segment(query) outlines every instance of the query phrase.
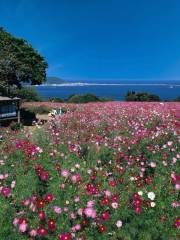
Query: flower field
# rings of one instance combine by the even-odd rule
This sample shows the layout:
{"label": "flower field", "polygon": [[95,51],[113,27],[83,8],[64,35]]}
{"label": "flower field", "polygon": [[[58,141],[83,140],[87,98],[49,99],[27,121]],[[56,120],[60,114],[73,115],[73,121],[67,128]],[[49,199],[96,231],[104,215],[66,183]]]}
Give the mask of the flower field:
{"label": "flower field", "polygon": [[108,239],[117,240],[175,240],[179,238],[180,220],[180,214],[179,210],[180,202],[178,196],[180,188],[180,173],[178,173],[180,141],[179,134],[180,120],[180,103],[123,103],[114,102],[110,103],[91,103],[83,105],[46,103],[46,105],[54,108],[63,107],[69,110],[58,118],[49,120],[45,125],[37,124],[32,132],[26,129],[14,133],[8,129],[0,129],[0,236],[0,240],[23,240],[27,239],[58,240],[104,240]]}

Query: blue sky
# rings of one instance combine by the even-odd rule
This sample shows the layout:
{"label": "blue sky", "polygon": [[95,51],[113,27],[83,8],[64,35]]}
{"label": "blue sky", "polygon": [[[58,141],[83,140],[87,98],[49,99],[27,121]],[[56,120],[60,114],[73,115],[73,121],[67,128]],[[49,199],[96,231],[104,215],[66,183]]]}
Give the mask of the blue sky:
{"label": "blue sky", "polygon": [[48,75],[61,77],[67,79],[81,80],[86,79],[91,80],[116,79],[172,80],[180,80],[180,0],[0,0],[0,25],[10,32],[18,37],[22,37],[32,44],[46,59],[49,62]]}

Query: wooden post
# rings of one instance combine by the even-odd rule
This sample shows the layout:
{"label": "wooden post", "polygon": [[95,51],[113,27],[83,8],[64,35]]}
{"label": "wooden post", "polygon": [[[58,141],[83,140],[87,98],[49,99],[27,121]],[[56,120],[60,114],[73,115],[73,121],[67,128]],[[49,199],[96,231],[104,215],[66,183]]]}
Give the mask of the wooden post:
{"label": "wooden post", "polygon": [[20,103],[18,99],[17,105],[17,109],[18,107],[17,111],[18,123],[20,123]]}

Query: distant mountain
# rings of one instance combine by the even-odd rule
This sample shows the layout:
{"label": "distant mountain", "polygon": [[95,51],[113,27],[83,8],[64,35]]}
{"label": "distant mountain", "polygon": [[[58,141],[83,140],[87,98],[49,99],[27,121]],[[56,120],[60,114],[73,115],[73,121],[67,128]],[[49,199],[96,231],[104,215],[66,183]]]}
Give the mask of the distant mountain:
{"label": "distant mountain", "polygon": [[66,82],[62,79],[57,77],[47,77],[47,80],[45,84],[61,84]]}

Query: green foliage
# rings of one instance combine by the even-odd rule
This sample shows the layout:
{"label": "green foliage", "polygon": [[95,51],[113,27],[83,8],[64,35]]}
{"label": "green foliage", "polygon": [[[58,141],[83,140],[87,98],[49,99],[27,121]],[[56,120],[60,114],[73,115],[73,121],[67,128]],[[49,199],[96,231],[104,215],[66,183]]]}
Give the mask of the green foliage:
{"label": "green foliage", "polygon": [[81,94],[83,95],[77,94],[72,94],[74,95],[70,95],[67,100],[68,103],[84,103],[93,102],[97,102],[99,99],[96,95],[92,94],[83,94],[85,95]]}
{"label": "green foliage", "polygon": [[10,125],[11,130],[12,130],[14,131],[19,130],[23,128],[23,124],[21,123],[16,122],[12,122]]}
{"label": "green foliage", "polygon": [[177,102],[180,102],[180,97],[178,97],[174,100]]}
{"label": "green foliage", "polygon": [[32,106],[28,108],[29,111],[36,114],[48,114],[52,109],[53,108],[43,105],[39,106]]}
{"label": "green foliage", "polygon": [[21,122],[25,125],[32,125],[32,122],[36,120],[36,114],[32,111],[28,109],[22,108],[20,109],[21,113]]}
{"label": "green foliage", "polygon": [[24,101],[29,102],[39,101],[43,100],[41,98],[35,89],[30,87],[26,87],[19,89],[15,89],[12,93],[12,95],[20,98]]}
{"label": "green foliage", "polygon": [[128,101],[132,101],[147,102],[155,102],[160,101],[160,100],[159,96],[153,94],[145,93],[147,92],[142,92],[128,91],[125,97],[125,100]]}
{"label": "green foliage", "polygon": [[99,102],[112,101],[112,99],[106,98],[101,98],[93,94],[89,93],[87,94],[73,94],[69,96],[66,100],[66,102],[71,103],[82,103],[95,102]]}
{"label": "green foliage", "polygon": [[110,102],[114,101],[113,98],[105,97],[101,97],[100,100],[102,102]]}
{"label": "green foliage", "polygon": [[15,212],[15,209],[10,208],[8,203],[1,197],[0,196],[0,201],[1,205],[0,210],[0,216],[4,216],[0,218],[0,239],[3,240],[12,240],[17,239],[14,234],[12,224],[12,219]]}
{"label": "green foliage", "polygon": [[48,99],[48,101],[53,102],[62,102],[63,104],[64,100],[63,99],[55,97],[52,97]]}
{"label": "green foliage", "polygon": [[44,58],[26,41],[23,39],[17,38],[8,33],[2,28],[0,28],[0,88],[2,92],[9,95],[11,91],[11,87],[12,88],[16,87],[20,89],[23,83],[28,83],[33,85],[36,84],[40,84],[46,80],[46,73],[45,71],[48,65]]}

